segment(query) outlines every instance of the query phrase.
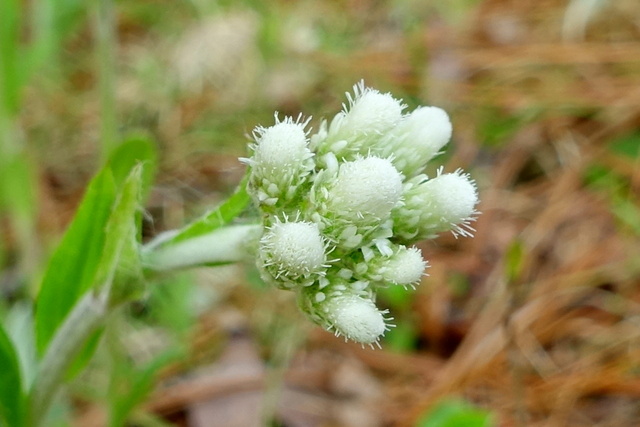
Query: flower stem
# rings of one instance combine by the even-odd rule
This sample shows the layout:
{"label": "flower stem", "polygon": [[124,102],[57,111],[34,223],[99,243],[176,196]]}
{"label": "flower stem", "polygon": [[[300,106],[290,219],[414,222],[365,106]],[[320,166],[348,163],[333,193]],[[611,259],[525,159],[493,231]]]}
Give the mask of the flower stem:
{"label": "flower stem", "polygon": [[262,226],[258,224],[244,224],[221,227],[212,232],[176,242],[170,240],[176,232],[168,232],[143,247],[142,252],[143,264],[146,269],[154,271],[164,271],[196,266],[228,264],[246,259],[248,251],[253,244],[257,241],[262,231]]}
{"label": "flower stem", "polygon": [[97,294],[90,291],[76,304],[54,336],[41,362],[38,374],[32,386],[29,397],[29,427],[38,427],[43,425],[47,413],[56,394],[63,382],[64,377],[90,335],[98,329],[108,314],[108,294],[104,292]]}

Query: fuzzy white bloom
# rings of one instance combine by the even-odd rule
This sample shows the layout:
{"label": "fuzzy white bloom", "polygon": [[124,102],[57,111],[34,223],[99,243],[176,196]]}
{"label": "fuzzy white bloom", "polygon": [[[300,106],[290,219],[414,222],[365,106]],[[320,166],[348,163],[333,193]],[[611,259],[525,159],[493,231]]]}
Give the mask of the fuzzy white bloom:
{"label": "fuzzy white bloom", "polygon": [[442,223],[453,224],[459,224],[469,219],[474,213],[478,199],[475,185],[468,175],[459,173],[442,174],[433,179],[426,182],[422,189],[424,196],[430,199],[432,204],[431,209],[432,216],[439,218]]}
{"label": "fuzzy white bloom", "polygon": [[240,159],[252,167],[250,183],[253,189],[254,196],[261,205],[274,205],[280,200],[288,200],[292,198],[299,185],[304,182],[314,167],[313,154],[308,146],[307,132],[305,130],[308,120],[303,122],[300,117],[295,121],[287,116],[283,121],[279,121],[276,116],[276,124],[267,128],[261,127],[256,128],[253,134],[256,141],[251,147],[254,153],[250,159]]}
{"label": "fuzzy white bloom", "polygon": [[422,171],[426,165],[450,140],[452,133],[452,126],[448,114],[443,110],[437,107],[420,107],[405,117],[381,139],[372,153],[382,157],[391,158],[396,168],[406,176],[413,176]]}
{"label": "fuzzy white bloom", "polygon": [[267,128],[258,128],[255,130],[256,142],[253,160],[260,168],[269,169],[287,168],[302,162],[311,157],[311,152],[307,146],[307,137],[304,128],[304,124],[294,122],[289,118],[284,121]]}
{"label": "fuzzy white bloom", "polygon": [[318,154],[333,153],[338,159],[353,160],[358,154],[366,155],[371,147],[373,147],[383,134],[393,128],[402,118],[405,105],[388,93],[381,93],[374,89],[366,87],[362,81],[353,87],[354,94],[347,93],[348,105],[344,105],[343,111],[336,115],[329,126],[324,123],[320,130],[318,137],[314,139],[314,145],[318,145]]}
{"label": "fuzzy white bloom", "polygon": [[388,283],[404,286],[414,286],[419,283],[424,274],[427,264],[423,258],[420,250],[414,247],[408,248],[401,246],[397,252],[386,260],[380,270],[382,280]]}
{"label": "fuzzy white bloom", "polygon": [[440,169],[433,180],[422,174],[427,164],[450,140],[452,132],[451,122],[446,112],[436,107],[420,107],[408,114],[403,113],[406,106],[390,94],[366,87],[361,82],[355,85],[342,110],[331,121],[324,120],[313,135],[305,129],[309,121],[287,117],[268,128],[258,127],[254,132],[253,156],[243,160],[251,167],[246,191],[256,202],[262,221],[262,236],[259,242],[257,265],[264,280],[280,288],[296,291],[298,307],[314,322],[348,339],[363,343],[376,344],[391,325],[375,304],[377,291],[388,284],[412,288],[419,284],[428,266],[419,249],[405,246],[447,230],[457,235],[471,235],[470,222],[475,219],[478,199],[475,183],[461,171],[443,175]]}
{"label": "fuzzy white bloom", "polygon": [[390,129],[401,119],[404,106],[389,93],[381,93],[374,89],[365,87],[363,81],[359,84],[354,86],[354,96],[348,93],[349,107],[345,109],[345,113],[344,117],[340,122],[340,132],[345,133],[380,134]]}
{"label": "fuzzy white bloom", "polygon": [[388,328],[382,313],[370,299],[365,298],[353,295],[346,295],[328,299],[323,302],[322,306],[329,324],[328,326],[335,331],[336,335],[343,335],[346,339],[350,339],[361,343],[370,344],[377,343],[380,338]]}
{"label": "fuzzy white bloom", "polygon": [[259,255],[262,262],[262,267],[275,279],[295,281],[301,278],[308,278],[311,274],[321,272],[326,261],[325,243],[316,224],[307,222],[276,222],[263,236],[260,242],[260,251]]}
{"label": "fuzzy white bloom", "polygon": [[402,193],[402,177],[389,160],[376,157],[368,157],[340,164],[338,176],[333,184],[328,190],[328,197],[327,204],[330,211],[343,218],[347,218],[355,223],[368,222],[387,219],[393,207],[400,201]]}
{"label": "fuzzy white bloom", "polygon": [[424,272],[428,265],[423,258],[420,250],[414,247],[408,248],[402,245],[397,245],[391,244],[388,248],[392,253],[389,254],[379,250],[379,254],[370,248],[362,248],[363,258],[359,260],[352,267],[353,276],[360,279],[369,281],[384,285],[388,284],[414,288],[425,274]]}
{"label": "fuzzy white bloom", "polygon": [[478,196],[475,182],[466,174],[457,171],[453,173],[439,174],[435,178],[428,180],[423,176],[419,176],[405,185],[405,205],[397,209],[394,213],[397,234],[405,239],[417,240],[423,238],[432,237],[437,233],[450,230],[456,235],[471,236],[473,230],[469,224],[474,220],[477,213],[475,207],[478,202]]}

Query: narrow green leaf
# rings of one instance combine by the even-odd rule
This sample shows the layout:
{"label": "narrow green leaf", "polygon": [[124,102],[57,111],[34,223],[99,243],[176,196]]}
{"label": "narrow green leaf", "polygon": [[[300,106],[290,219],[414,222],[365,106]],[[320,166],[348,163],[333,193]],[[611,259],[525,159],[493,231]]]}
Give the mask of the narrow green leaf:
{"label": "narrow green leaf", "polygon": [[123,250],[126,244],[135,244],[136,229],[135,218],[135,214],[140,206],[140,191],[142,176],[142,166],[140,165],[134,167],[124,183],[121,191],[114,206],[106,226],[106,237],[103,250],[103,256],[100,263],[96,277],[97,285],[111,283],[115,276],[117,267]]}
{"label": "narrow green leaf", "polygon": [[[131,299],[139,294],[135,286],[142,275],[138,249],[137,234],[136,213],[140,206],[140,198],[143,170],[142,164],[138,164],[133,168],[123,184],[106,226],[106,235],[103,252],[95,277],[96,286],[110,286],[110,300],[113,305]],[[99,329],[87,341],[71,366],[69,376],[74,376],[85,366],[94,353],[103,331]]]}
{"label": "narrow green leaf", "polygon": [[10,116],[18,112],[20,100],[21,76],[19,71],[22,58],[19,55],[20,50],[19,31],[21,22],[21,2],[17,0],[2,0],[0,3],[0,15],[2,19],[0,27],[0,114]]}
{"label": "narrow green leaf", "polygon": [[114,150],[109,161],[109,166],[113,173],[116,184],[119,188],[125,182],[135,165],[141,163],[145,166],[142,171],[142,196],[146,195],[151,186],[156,172],[158,155],[155,145],[150,138],[143,135],[134,135],[126,139]]}
{"label": "narrow green leaf", "polygon": [[246,190],[248,175],[246,175],[239,185],[234,194],[214,210],[209,212],[184,228],[175,236],[169,241],[164,244],[169,245],[182,241],[207,234],[223,226],[228,224],[242,212],[250,202],[250,197]]}
{"label": "narrow green leaf", "polygon": [[171,363],[172,363],[185,357],[184,351],[176,348],[173,348],[157,356],[146,365],[138,369],[132,366],[127,366],[126,362],[117,363],[116,368],[117,371],[113,377],[111,387],[112,391],[109,395],[111,407],[109,425],[115,427],[127,425],[127,419],[135,408],[142,403],[152,391],[159,371]]}
{"label": "narrow green leaf", "polygon": [[19,363],[14,346],[2,326],[0,324],[0,425],[5,425],[13,427],[20,427],[23,423],[24,401],[25,397],[22,386]]}
{"label": "narrow green leaf", "polygon": [[141,191],[143,176],[143,164],[135,165],[123,185],[122,190],[115,205],[106,228],[107,232],[107,237],[104,248],[104,255],[97,276],[97,282],[113,287],[111,300],[117,303],[130,299],[138,293],[132,287],[142,276],[142,270],[138,247],[138,227],[136,214],[139,210],[141,203]]}
{"label": "narrow green leaf", "polygon": [[[41,355],[57,328],[71,308],[81,295],[93,286],[109,282],[113,279],[124,244],[129,245],[129,254],[136,243],[137,231],[135,214],[140,204],[141,187],[144,180],[149,188],[156,159],[156,153],[150,141],[142,138],[133,138],[120,145],[114,152],[107,165],[91,182],[73,221],[51,259],[43,280],[36,309],[36,334],[38,351]],[[141,161],[150,166],[151,172],[143,172],[143,168],[135,166]],[[117,199],[118,187],[123,188]]]}
{"label": "narrow green leaf", "polygon": [[116,188],[113,177],[109,169],[104,169],[92,180],[72,222],[58,247],[51,258],[43,279],[36,307],[36,340],[38,352],[42,353],[58,327],[80,296],[92,286],[103,254],[106,235],[106,227],[116,195]]}

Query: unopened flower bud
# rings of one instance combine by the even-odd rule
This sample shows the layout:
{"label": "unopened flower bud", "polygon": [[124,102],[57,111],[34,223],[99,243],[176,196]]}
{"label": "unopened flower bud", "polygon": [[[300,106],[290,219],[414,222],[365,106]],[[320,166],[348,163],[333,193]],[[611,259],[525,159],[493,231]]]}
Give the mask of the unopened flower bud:
{"label": "unopened flower bud", "polygon": [[416,240],[431,237],[440,232],[451,230],[456,235],[470,235],[473,230],[468,224],[474,220],[476,214],[475,207],[478,201],[477,190],[475,184],[467,174],[463,174],[458,171],[454,173],[440,174],[433,179],[427,180],[423,177],[418,177],[410,181],[406,186],[404,206],[400,207],[394,212],[395,230],[400,237],[409,240]]}
{"label": "unopened flower bud", "polygon": [[391,256],[382,260],[378,269],[382,282],[403,286],[414,286],[418,284],[425,273],[424,272],[427,266],[426,262],[423,258],[420,250],[414,247],[408,248],[402,246]]}
{"label": "unopened flower bud", "polygon": [[353,295],[346,295],[331,298],[326,300],[322,303],[322,309],[326,314],[326,318],[330,325],[337,335],[342,335],[347,339],[366,344],[376,343],[385,332],[387,328],[382,312],[378,310],[374,303],[369,299]]}
{"label": "unopened flower bud", "polygon": [[371,152],[381,157],[391,158],[397,169],[407,176],[411,177],[422,171],[426,165],[450,140],[452,132],[452,125],[446,112],[438,107],[420,107],[402,119],[396,126],[383,136],[375,148]]}
{"label": "unopened flower bud", "polygon": [[[326,261],[325,244],[316,224],[305,222],[276,222],[264,235],[260,242],[260,256],[263,268],[275,279],[287,282],[295,281],[306,278],[315,273],[320,273],[324,267]],[[303,279],[300,284],[307,284]],[[286,283],[291,287],[293,283]]]}
{"label": "unopened flower bud", "polygon": [[354,86],[354,94],[347,93],[349,104],[332,121],[319,143],[318,151],[320,155],[332,151],[338,159],[352,160],[359,154],[366,155],[369,148],[374,146],[383,134],[392,128],[402,117],[402,112],[405,107],[401,102],[394,98],[388,93],[381,93],[374,89],[365,87],[363,81]]}
{"label": "unopened flower bud", "polygon": [[349,162],[341,163],[337,179],[328,190],[327,206],[329,211],[339,217],[348,219],[356,224],[383,220],[387,218],[393,208],[399,202],[402,192],[402,177],[389,160],[376,157],[366,157]]}
{"label": "unopened flower bud", "polygon": [[307,177],[314,167],[313,154],[308,146],[307,134],[304,128],[308,122],[295,121],[288,116],[285,120],[267,128],[259,127],[254,131],[256,143],[251,146],[254,152],[252,158],[243,160],[252,167],[250,190],[259,203],[265,205],[274,205],[280,200],[290,199],[297,188]]}

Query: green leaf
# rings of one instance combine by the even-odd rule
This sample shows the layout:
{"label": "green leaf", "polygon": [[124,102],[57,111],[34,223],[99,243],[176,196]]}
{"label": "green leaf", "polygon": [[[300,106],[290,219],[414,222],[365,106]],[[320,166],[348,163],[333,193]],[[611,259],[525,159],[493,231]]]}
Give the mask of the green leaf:
{"label": "green leaf", "polygon": [[[95,279],[96,286],[110,286],[110,304],[116,304],[130,300],[141,293],[132,285],[139,282],[142,275],[141,263],[139,257],[137,235],[136,213],[140,207],[143,168],[141,164],[135,166],[124,182],[106,226],[106,236],[104,244],[103,256],[99,264]],[[87,363],[94,353],[102,333],[101,328],[89,338],[71,366],[69,375],[72,376],[79,372]]]}
{"label": "green leaf", "polygon": [[[156,162],[156,153],[149,139],[131,137],[115,150],[106,167],[92,180],[77,212],[62,241],[52,256],[41,286],[36,312],[36,339],[38,351],[41,355],[55,331],[78,299],[91,287],[110,282],[115,276],[121,252],[137,253],[137,234],[136,213],[141,202],[141,188],[150,186]],[[150,172],[137,165],[141,162],[149,166]],[[135,259],[128,261],[135,266]]]}
{"label": "green leaf", "polygon": [[136,241],[136,231],[135,214],[140,205],[140,191],[142,176],[142,167],[139,165],[134,167],[124,183],[122,190],[119,195],[106,225],[106,237],[104,245],[103,254],[96,277],[97,285],[111,283],[115,276],[117,267],[122,253],[125,246],[135,245]]}
{"label": "green leaf", "polygon": [[43,353],[56,330],[80,296],[92,286],[103,255],[106,236],[106,227],[116,195],[116,186],[111,171],[106,167],[92,180],[72,222],[51,258],[43,279],[36,306],[36,341],[39,354]]}
{"label": "green leaf", "polygon": [[97,282],[106,286],[112,286],[112,295],[111,300],[116,303],[123,302],[130,299],[138,293],[130,286],[142,278],[142,270],[138,247],[138,232],[139,226],[136,214],[141,206],[141,193],[143,182],[143,164],[135,165],[123,185],[122,190],[114,207],[106,228],[107,234],[104,249],[104,255],[97,274]]}
{"label": "green leaf", "polygon": [[108,164],[113,173],[116,184],[119,188],[125,182],[135,165],[141,163],[145,166],[142,171],[142,196],[146,195],[153,182],[157,167],[157,160],[158,156],[156,148],[151,139],[143,135],[135,135],[129,137],[116,148],[112,154]]}
{"label": "green leaf", "polygon": [[0,425],[15,427],[21,426],[23,422],[24,404],[25,397],[22,386],[19,364],[15,349],[12,342],[1,325],[0,326]]}
{"label": "green leaf", "polygon": [[494,425],[490,413],[476,408],[463,401],[452,400],[442,402],[435,407],[416,424],[416,427],[489,427]]}
{"label": "green leaf", "polygon": [[228,224],[242,212],[250,202],[250,197],[246,190],[248,178],[248,173],[242,180],[234,194],[214,210],[209,212],[179,231],[180,232],[164,244],[169,245],[207,234],[223,226]]}

